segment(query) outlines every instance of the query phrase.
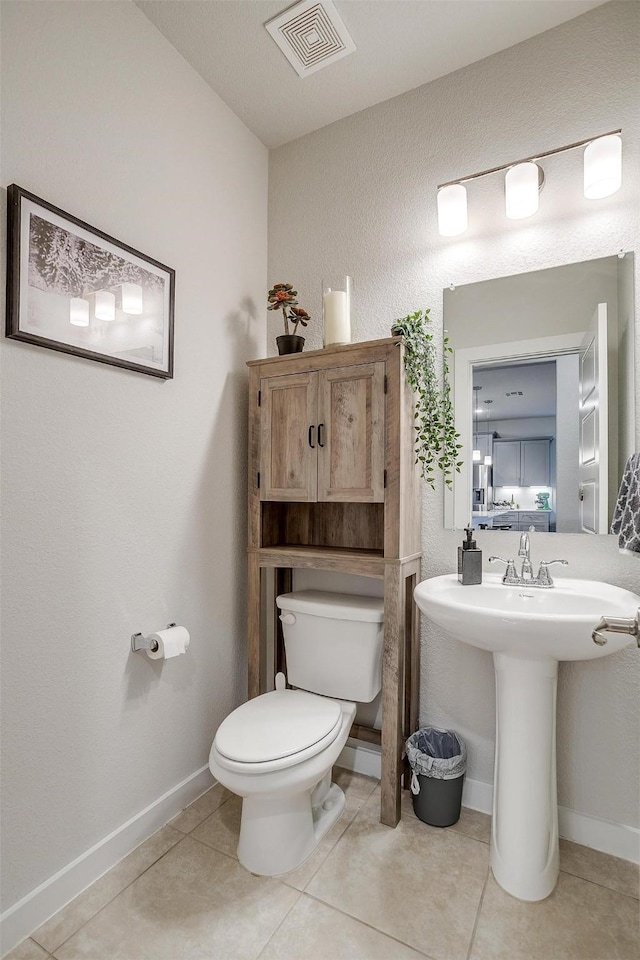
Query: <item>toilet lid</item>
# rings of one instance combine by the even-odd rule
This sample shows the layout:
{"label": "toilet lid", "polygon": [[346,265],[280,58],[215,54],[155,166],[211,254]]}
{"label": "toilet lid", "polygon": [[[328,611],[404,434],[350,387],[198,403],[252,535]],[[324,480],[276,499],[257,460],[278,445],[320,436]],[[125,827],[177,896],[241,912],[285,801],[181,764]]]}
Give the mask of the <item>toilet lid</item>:
{"label": "toilet lid", "polygon": [[235,761],[250,763],[258,763],[287,757],[307,749],[320,741],[331,741],[328,736],[334,732],[334,740],[341,727],[342,712],[339,702],[303,691],[286,689],[279,691],[273,691],[248,701],[235,710],[222,722],[215,736],[215,746],[221,755]]}

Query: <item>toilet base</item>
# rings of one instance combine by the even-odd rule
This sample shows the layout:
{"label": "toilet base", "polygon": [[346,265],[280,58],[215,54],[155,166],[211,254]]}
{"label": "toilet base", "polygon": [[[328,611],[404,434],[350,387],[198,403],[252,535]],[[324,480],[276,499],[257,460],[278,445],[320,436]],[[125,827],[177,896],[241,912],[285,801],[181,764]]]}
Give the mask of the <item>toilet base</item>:
{"label": "toilet base", "polygon": [[238,851],[239,862],[252,873],[264,876],[277,876],[290,872],[299,866],[308,858],[322,838],[342,814],[346,803],[344,793],[337,784],[332,783],[322,803],[312,807],[312,789],[293,795],[280,794],[271,796],[260,795],[244,797]]}

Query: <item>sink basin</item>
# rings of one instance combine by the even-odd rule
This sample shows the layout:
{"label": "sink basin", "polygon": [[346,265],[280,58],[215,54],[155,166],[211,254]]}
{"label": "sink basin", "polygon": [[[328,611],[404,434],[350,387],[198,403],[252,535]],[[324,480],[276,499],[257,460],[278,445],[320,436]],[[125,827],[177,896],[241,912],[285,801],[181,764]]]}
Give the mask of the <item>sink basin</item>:
{"label": "sink basin", "polygon": [[421,582],[415,589],[416,604],[429,618],[465,643],[494,652],[502,652],[529,659],[582,660],[599,658],[616,652],[634,640],[631,636],[622,634],[608,634],[606,646],[597,646],[590,635],[602,616],[633,617],[640,605],[640,598],[629,591],[601,582],[563,578],[555,579],[553,588],[545,589],[503,585],[500,574],[484,575],[483,584],[463,586],[454,574],[437,577]]}
{"label": "sink basin", "polygon": [[557,881],[559,869],[556,762],[556,705],[558,660],[588,660],[612,654],[636,640],[628,634],[608,633],[604,647],[593,642],[591,634],[603,617],[635,618],[640,606],[640,597],[630,592],[604,583],[563,578],[555,580],[553,588],[544,589],[502,584],[500,574],[485,575],[481,585],[462,586],[455,574],[437,577],[418,583],[414,594],[417,605],[434,623],[464,643],[492,652],[496,679],[496,733],[491,848],[491,867],[497,881],[507,892],[522,900],[539,901],[550,895]]}

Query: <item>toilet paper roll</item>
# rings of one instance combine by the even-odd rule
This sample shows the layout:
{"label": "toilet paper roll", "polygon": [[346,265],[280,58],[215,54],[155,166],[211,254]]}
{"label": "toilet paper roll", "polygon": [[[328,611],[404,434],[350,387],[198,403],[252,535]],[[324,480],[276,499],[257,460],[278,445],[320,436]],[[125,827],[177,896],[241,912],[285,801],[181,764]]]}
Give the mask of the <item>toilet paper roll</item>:
{"label": "toilet paper roll", "polygon": [[148,657],[152,659],[168,659],[187,652],[190,642],[190,636],[188,630],[182,626],[174,626],[149,635],[149,639],[158,643],[158,649],[155,651],[147,650]]}

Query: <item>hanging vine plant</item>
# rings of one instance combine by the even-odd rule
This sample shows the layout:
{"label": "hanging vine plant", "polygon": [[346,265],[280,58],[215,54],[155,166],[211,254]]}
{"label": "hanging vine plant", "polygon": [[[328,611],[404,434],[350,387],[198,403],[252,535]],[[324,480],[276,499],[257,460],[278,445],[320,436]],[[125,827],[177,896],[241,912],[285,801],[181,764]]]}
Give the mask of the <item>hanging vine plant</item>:
{"label": "hanging vine plant", "polygon": [[393,336],[403,336],[405,347],[404,362],[407,381],[415,393],[415,443],[416,463],[420,464],[422,477],[434,490],[435,486],[436,467],[441,470],[446,484],[451,487],[454,471],[459,473],[463,462],[459,458],[462,446],[459,442],[460,436],[455,429],[455,420],[450,389],[447,356],[452,352],[448,336],[443,339],[442,378],[438,374],[436,364],[436,347],[432,333],[428,332],[426,324],[430,322],[429,309],[424,309],[394,321],[391,330]]}

